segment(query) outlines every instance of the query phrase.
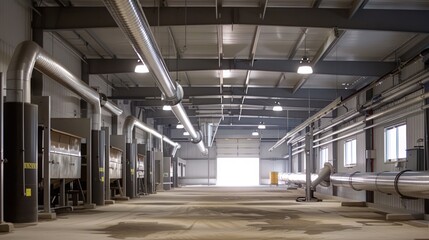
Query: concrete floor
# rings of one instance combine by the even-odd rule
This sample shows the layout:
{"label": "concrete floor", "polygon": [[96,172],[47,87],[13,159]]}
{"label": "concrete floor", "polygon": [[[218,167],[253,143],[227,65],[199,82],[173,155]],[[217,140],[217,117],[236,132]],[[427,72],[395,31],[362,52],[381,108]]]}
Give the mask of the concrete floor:
{"label": "concrete floor", "polygon": [[99,207],[95,210],[76,211],[71,213],[59,214],[57,220],[49,221],[42,221],[35,225],[16,224],[14,233],[0,234],[0,239],[17,240],[27,239],[62,240],[92,239],[201,239],[208,240],[221,239],[225,240],[234,239],[331,239],[390,239],[413,239],[418,240],[429,239],[429,227],[418,225],[413,221],[394,222],[385,220],[385,214],[381,212],[365,207],[341,207],[337,200],[327,200],[317,203],[298,203],[294,201],[297,196],[301,196],[301,192],[294,190],[287,191],[283,188],[277,187],[233,188],[210,187],[187,187],[144,197],[125,202],[118,202],[114,205]]}

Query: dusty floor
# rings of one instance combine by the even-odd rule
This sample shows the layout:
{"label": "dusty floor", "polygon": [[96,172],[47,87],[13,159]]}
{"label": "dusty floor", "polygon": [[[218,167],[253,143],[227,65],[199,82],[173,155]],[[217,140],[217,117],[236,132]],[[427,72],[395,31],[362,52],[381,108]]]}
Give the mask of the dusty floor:
{"label": "dusty floor", "polygon": [[59,215],[57,220],[40,222],[36,225],[15,225],[15,232],[7,234],[0,234],[0,239],[16,240],[31,239],[57,240],[98,239],[198,239],[206,240],[217,239],[227,240],[232,239],[292,239],[366,239],[390,239],[414,239],[418,240],[429,239],[429,228],[415,225],[411,222],[393,222],[385,221],[384,213],[367,208],[347,207],[341,207],[339,202],[332,200],[316,203],[296,203],[295,198],[301,194],[296,191],[287,191],[283,188],[271,187],[245,188],[191,187],[156,194],[91,210],[79,211]]}

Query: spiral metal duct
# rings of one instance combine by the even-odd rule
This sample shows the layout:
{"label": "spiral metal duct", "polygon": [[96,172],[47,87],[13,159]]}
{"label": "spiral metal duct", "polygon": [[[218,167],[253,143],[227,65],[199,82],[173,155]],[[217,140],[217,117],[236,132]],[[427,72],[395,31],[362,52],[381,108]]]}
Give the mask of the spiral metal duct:
{"label": "spiral metal duct", "polygon": [[201,132],[197,131],[193,126],[189,119],[181,102],[183,95],[183,91],[181,87],[172,80],[167,67],[160,52],[141,7],[137,0],[103,0],[106,7],[118,25],[129,40],[140,60],[144,62],[148,67],[164,97],[164,100],[168,102],[171,106],[173,112],[178,120],[183,124],[185,129],[189,133],[193,143],[197,144],[198,148],[205,155],[209,151],[205,148]]}
{"label": "spiral metal duct", "polygon": [[[31,103],[31,77],[33,68],[36,68],[37,70],[63,85],[81,97],[92,105],[93,111],[92,122],[93,130],[100,130],[101,126],[101,97],[99,93],[91,88],[80,79],[51,57],[47,52],[34,42],[30,41],[25,41],[17,46],[10,62],[7,73],[7,91],[6,102],[18,102]],[[122,114],[122,110],[109,101],[105,100],[105,105],[106,109],[117,115]]]}

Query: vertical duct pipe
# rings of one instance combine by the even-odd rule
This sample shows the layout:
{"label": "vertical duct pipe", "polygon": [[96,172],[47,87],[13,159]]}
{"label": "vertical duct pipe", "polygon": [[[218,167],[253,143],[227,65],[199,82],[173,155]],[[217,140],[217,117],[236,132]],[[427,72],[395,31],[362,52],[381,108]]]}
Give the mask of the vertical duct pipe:
{"label": "vertical duct pipe", "polygon": [[158,87],[161,91],[165,100],[171,105],[173,112],[178,120],[182,123],[192,139],[192,141],[205,156],[209,152],[204,145],[202,134],[194,128],[187,115],[181,101],[183,97],[183,90],[180,85],[174,83],[171,77],[154,38],[144,14],[142,8],[137,0],[104,0],[103,2],[118,25],[129,40],[140,60],[147,65],[155,79]]}
{"label": "vertical duct pipe", "polygon": [[[134,128],[138,128],[148,133],[148,138],[154,136],[162,141],[167,143],[174,147],[172,154],[173,156],[181,146],[167,137],[161,134],[157,131],[148,125],[133,116],[129,115],[125,120],[123,128],[123,133],[125,134],[127,150],[126,154],[127,164],[126,163],[127,171],[127,196],[131,198],[135,197],[136,181],[135,169],[137,156],[136,149],[136,145],[133,141],[133,132]],[[154,166],[153,153],[149,150],[152,150],[152,141],[148,141],[148,149],[149,149],[146,160],[145,175],[146,180],[148,183],[148,192],[151,193],[154,191],[152,184],[154,182],[152,169]]]}
{"label": "vertical duct pipe", "polygon": [[107,99],[91,88],[56,61],[39,46],[35,43],[30,41],[25,41],[17,46],[11,59],[7,72],[6,102],[4,111],[8,113],[9,116],[5,122],[5,131],[4,135],[10,138],[7,142],[7,148],[5,145],[5,156],[8,160],[8,164],[5,165],[6,173],[5,178],[7,182],[5,190],[17,194],[8,194],[5,199],[6,210],[5,217],[12,222],[37,222],[37,175],[35,166],[37,166],[37,106],[31,104],[31,76],[34,68],[66,87],[78,95],[91,104],[92,108],[92,131],[100,131],[101,125],[101,103],[107,103],[107,109],[115,114],[121,114],[122,111],[107,101]]}

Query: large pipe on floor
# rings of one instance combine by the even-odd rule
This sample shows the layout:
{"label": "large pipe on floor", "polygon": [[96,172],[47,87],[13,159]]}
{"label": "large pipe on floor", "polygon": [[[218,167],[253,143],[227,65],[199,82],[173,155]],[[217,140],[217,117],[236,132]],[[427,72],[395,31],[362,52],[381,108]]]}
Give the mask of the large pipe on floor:
{"label": "large pipe on floor", "polygon": [[[323,168],[322,168],[318,174],[311,174],[311,185],[312,189],[315,189],[319,184],[325,187],[331,186],[330,185],[330,177],[333,172],[334,172],[333,167],[330,163],[325,163]],[[283,173],[279,175],[280,180],[287,182],[285,183],[291,183],[298,184],[302,185],[306,183],[306,174],[304,173]]]}
{"label": "large pipe on floor", "polygon": [[193,143],[195,143],[201,152],[205,155],[209,152],[204,145],[202,133],[194,128],[181,102],[183,95],[183,91],[179,84],[173,82],[163,58],[154,38],[141,6],[137,0],[104,0],[103,2],[118,25],[129,40],[140,60],[144,62],[148,67],[156,82],[158,87],[161,91],[165,100],[171,105],[173,112],[178,120],[183,124],[185,129],[189,133]]}
{"label": "large pipe on floor", "polygon": [[349,187],[357,191],[365,190],[372,191],[376,191],[388,194],[392,194],[407,198],[422,198],[429,199],[429,172],[420,172],[405,170],[404,171],[398,172],[361,173],[357,172],[353,173],[338,173],[331,176],[331,182],[334,186]]}

